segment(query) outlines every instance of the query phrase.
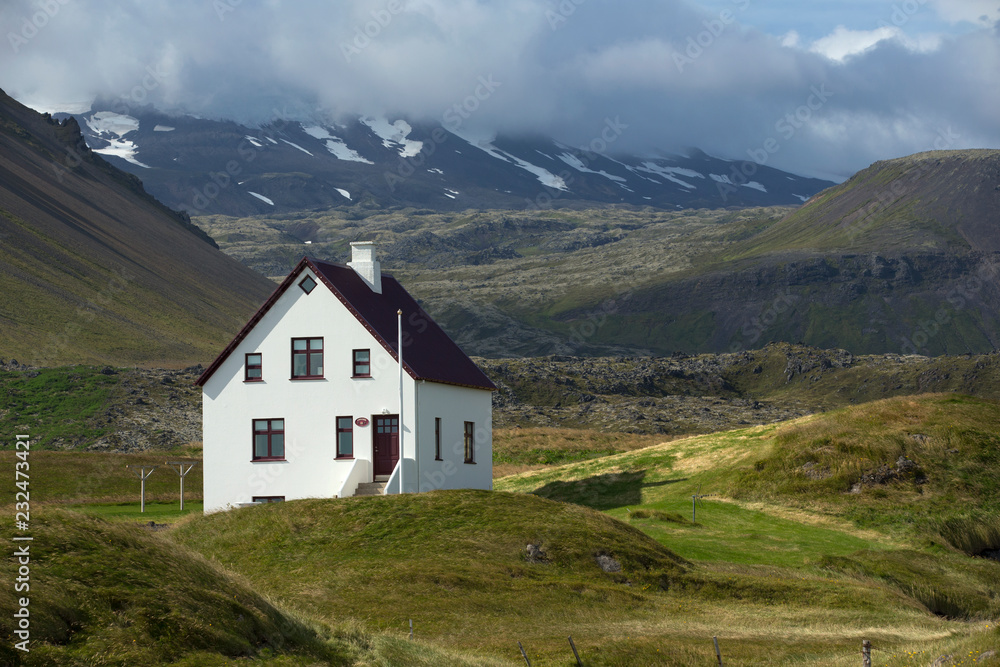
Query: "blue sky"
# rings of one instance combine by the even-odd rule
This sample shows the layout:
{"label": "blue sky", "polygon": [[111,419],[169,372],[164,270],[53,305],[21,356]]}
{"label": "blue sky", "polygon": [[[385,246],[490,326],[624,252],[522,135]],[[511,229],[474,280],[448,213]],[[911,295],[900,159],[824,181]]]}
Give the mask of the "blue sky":
{"label": "blue sky", "polygon": [[0,88],[29,105],[49,111],[86,109],[97,96],[133,105],[152,104],[163,110],[263,123],[282,117],[332,121],[350,115],[379,114],[440,123],[445,111],[474,93],[483,76],[497,83],[467,121],[467,131],[543,134],[584,146],[613,118],[628,126],[610,152],[654,153],[692,146],[738,161],[770,144],[767,164],[799,173],[842,179],[875,161],[938,148],[1000,148],[1000,0],[371,0],[50,0],[5,0],[0,13],[7,34],[0,46]]}

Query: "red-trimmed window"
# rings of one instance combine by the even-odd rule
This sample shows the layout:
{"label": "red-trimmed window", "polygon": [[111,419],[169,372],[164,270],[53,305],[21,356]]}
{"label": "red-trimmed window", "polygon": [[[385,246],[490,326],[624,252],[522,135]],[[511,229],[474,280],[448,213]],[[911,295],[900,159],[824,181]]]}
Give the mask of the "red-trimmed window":
{"label": "red-trimmed window", "polygon": [[283,496],[255,496],[252,498],[252,502],[258,504],[284,502],[286,498]]}
{"label": "red-trimmed window", "polygon": [[435,460],[442,460],[441,450],[442,434],[441,432],[442,428],[442,418],[435,418],[435,437],[434,441],[435,447]]}
{"label": "red-trimmed window", "polygon": [[338,459],[343,458],[349,459],[354,457],[353,450],[353,417],[347,416],[336,417],[337,431],[337,453],[336,455]]}
{"label": "red-trimmed window", "polygon": [[317,283],[311,276],[307,275],[298,284],[301,289],[308,295],[316,287]]}
{"label": "red-trimmed window", "polygon": [[470,464],[475,463],[475,453],[474,422],[467,422],[464,423],[464,463]]}
{"label": "red-trimmed window", "polygon": [[253,460],[284,460],[285,456],[284,439],[284,419],[259,419],[253,421]]}
{"label": "red-trimmed window", "polygon": [[320,379],[324,377],[323,358],[323,338],[292,338],[292,379]]}
{"label": "red-trimmed window", "polygon": [[258,353],[249,353],[245,355],[245,382],[258,382],[262,381],[262,354]]}
{"label": "red-trimmed window", "polygon": [[371,360],[370,349],[355,349],[353,352],[353,377],[371,377]]}

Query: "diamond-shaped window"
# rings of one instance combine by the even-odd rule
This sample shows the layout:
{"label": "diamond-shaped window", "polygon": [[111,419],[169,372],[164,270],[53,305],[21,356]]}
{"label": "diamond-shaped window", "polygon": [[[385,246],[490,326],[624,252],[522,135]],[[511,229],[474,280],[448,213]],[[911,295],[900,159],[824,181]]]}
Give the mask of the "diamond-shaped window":
{"label": "diamond-shaped window", "polygon": [[317,285],[316,281],[312,279],[312,277],[307,275],[299,284],[299,287],[308,295]]}

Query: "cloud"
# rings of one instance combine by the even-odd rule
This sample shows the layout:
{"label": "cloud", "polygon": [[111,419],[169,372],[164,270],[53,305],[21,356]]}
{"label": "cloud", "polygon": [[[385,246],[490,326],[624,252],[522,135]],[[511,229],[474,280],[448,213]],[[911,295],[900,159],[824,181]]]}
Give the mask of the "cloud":
{"label": "cloud", "polygon": [[[744,23],[752,10],[747,0],[731,0],[709,10],[683,0],[348,0],[339,2],[262,0],[53,0],[48,3],[14,0],[0,6],[0,23],[10,30],[0,48],[0,86],[19,99],[40,105],[88,104],[95,97],[259,124],[281,116],[315,119],[367,114],[388,114],[439,123],[448,109],[475,95],[484,77],[495,84],[465,122],[466,131],[548,134],[569,143],[588,144],[612,118],[629,125],[614,148],[648,153],[695,145],[713,154],[740,159],[772,138],[781,148],[769,156],[769,164],[802,173],[846,176],[875,160],[931,148],[938,134],[950,126],[970,146],[1000,146],[1000,49],[996,32],[973,26],[957,35],[913,34],[914,24],[879,27],[886,8],[872,9],[868,30],[832,29],[817,41],[804,41],[797,30],[773,36]],[[925,0],[955,22],[987,8],[972,0],[955,4]],[[817,87],[833,92],[817,109],[809,108]],[[59,10],[38,19],[43,4]]]}
{"label": "cloud", "polygon": [[884,26],[871,30],[849,30],[843,26],[838,26],[831,34],[815,41],[810,47],[811,51],[823,55],[832,60],[841,62],[853,55],[862,53],[886,40],[896,40],[910,50],[917,52],[929,52],[937,50],[941,44],[941,37],[937,35],[908,36],[901,28],[893,26]]}
{"label": "cloud", "polygon": [[966,22],[986,26],[992,26],[1000,21],[1000,1],[996,0],[930,0],[936,12],[944,19],[953,23]]}

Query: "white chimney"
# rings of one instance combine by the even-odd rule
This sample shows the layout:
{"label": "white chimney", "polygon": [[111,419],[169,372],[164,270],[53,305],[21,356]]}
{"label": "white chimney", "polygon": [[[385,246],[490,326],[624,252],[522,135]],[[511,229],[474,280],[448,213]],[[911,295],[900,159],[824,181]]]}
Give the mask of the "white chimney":
{"label": "white chimney", "polygon": [[365,282],[377,294],[382,294],[380,265],[376,258],[376,250],[374,241],[351,242],[352,254],[352,259],[348,264]]}

